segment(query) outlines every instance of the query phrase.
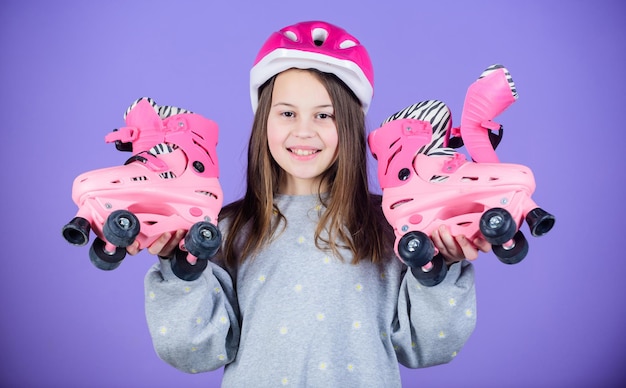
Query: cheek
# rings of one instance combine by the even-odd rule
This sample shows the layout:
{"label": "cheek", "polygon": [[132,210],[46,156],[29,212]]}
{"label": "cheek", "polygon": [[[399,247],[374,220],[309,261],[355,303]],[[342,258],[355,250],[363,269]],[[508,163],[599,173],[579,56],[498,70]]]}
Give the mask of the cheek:
{"label": "cheek", "polygon": [[267,141],[270,152],[275,159],[276,157],[276,153],[280,150],[282,150],[283,146],[284,139],[280,132],[271,126],[271,123],[268,122],[267,135]]}
{"label": "cheek", "polygon": [[325,134],[323,141],[327,148],[332,149],[334,149],[334,154],[336,158],[338,151],[338,142],[339,142],[337,130],[336,129],[334,130],[329,132]]}

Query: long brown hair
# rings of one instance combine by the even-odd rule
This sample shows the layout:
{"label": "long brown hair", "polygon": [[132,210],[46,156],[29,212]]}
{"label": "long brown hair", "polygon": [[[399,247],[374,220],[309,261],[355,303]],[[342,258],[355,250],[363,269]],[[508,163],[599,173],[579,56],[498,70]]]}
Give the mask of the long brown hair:
{"label": "long brown hair", "polygon": [[[349,88],[333,74],[325,73],[313,69],[309,69],[322,83],[328,92],[333,105],[338,135],[338,149],[336,161],[323,173],[320,185],[330,188],[328,195],[318,192],[319,200],[326,209],[321,214],[315,235],[316,246],[321,249],[328,249],[337,257],[344,259],[338,249],[344,247],[354,254],[351,262],[355,264],[362,260],[370,260],[375,263],[379,263],[392,256],[393,234],[382,213],[380,197],[369,193],[367,168],[365,116],[358,100]],[[260,88],[259,101],[248,146],[247,190],[242,199],[224,207],[219,217],[229,219],[229,232],[225,234],[224,256],[228,266],[235,266],[255,254],[272,239],[280,225],[287,221],[273,202],[284,172],[271,156],[267,142],[267,123],[275,80],[275,75]]]}

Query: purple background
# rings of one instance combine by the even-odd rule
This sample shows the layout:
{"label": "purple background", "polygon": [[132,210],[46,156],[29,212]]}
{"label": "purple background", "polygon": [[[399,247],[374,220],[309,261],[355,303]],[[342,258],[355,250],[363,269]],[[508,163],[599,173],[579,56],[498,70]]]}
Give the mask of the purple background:
{"label": "purple background", "polygon": [[64,241],[59,231],[77,212],[70,195],[73,178],[82,172],[121,164],[127,157],[102,140],[107,132],[123,123],[121,115],[131,101],[144,95],[154,97],[158,103],[182,106],[214,119],[221,125],[219,152],[226,202],[242,193],[246,144],[252,119],[248,91],[248,71],[258,49],[273,30],[300,20],[324,19],[342,26],[359,38],[369,49],[376,71],[375,97],[367,120],[371,130],[386,116],[418,100],[437,98],[449,103],[457,125],[466,88],[489,63],[501,62],[511,70],[521,99],[498,118],[508,128],[498,152],[502,161],[531,166],[538,184],[533,199],[557,217],[556,228],[542,239],[529,236],[530,254],[519,266],[504,266],[491,254],[483,254],[476,263],[479,326],[452,364],[420,370],[401,370],[405,387],[553,387],[622,386],[626,381],[625,289],[626,255],[622,241],[625,206],[623,143],[626,35],[624,3],[618,0],[562,1],[317,1],[311,2],[243,1],[54,1],[2,0],[0,7],[0,89],[2,136],[1,166],[3,228],[0,279],[0,350],[4,358],[0,368],[0,387],[117,387],[218,386],[222,371],[196,375],[183,374],[159,360],[152,348],[143,313],[143,276],[155,258],[145,253],[127,259],[117,271],[100,272],[88,260],[88,247],[76,248]]}

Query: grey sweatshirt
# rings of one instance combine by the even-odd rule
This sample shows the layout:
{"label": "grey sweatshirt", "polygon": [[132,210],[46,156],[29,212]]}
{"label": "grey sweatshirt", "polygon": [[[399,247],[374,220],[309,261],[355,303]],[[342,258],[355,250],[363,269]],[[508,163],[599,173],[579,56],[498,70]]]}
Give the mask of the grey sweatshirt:
{"label": "grey sweatshirt", "polygon": [[260,255],[243,263],[234,274],[212,261],[199,279],[187,283],[174,276],[167,261],[163,260],[151,269],[145,278],[146,316],[156,352],[164,361],[191,374],[224,367],[223,387],[395,387],[401,385],[398,362],[412,369],[450,362],[467,340],[475,327],[476,309],[473,266],[465,261],[451,265],[445,281],[432,288],[422,286],[396,257],[379,266],[365,261],[357,265],[344,262],[315,247],[314,234],[320,208],[316,196],[279,196],[275,201],[288,221],[286,228]]}

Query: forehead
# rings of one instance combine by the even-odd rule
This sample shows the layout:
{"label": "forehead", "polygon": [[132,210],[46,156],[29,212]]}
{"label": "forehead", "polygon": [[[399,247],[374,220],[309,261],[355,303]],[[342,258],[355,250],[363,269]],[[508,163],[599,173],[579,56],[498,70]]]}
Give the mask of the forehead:
{"label": "forehead", "polygon": [[296,69],[290,69],[278,74],[274,83],[273,96],[273,103],[286,103],[305,102],[321,104],[330,104],[331,100],[328,92],[325,87],[316,74],[306,70]]}

